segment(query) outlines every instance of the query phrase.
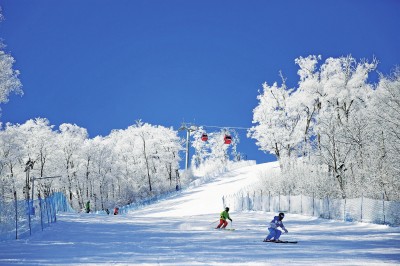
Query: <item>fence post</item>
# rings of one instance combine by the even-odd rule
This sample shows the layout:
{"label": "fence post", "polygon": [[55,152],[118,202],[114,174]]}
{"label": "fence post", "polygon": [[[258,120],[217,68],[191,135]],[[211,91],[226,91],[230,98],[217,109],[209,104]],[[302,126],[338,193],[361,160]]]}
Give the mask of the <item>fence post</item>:
{"label": "fence post", "polygon": [[247,210],[250,210],[250,204],[251,206],[250,199],[249,192],[247,192]]}
{"label": "fence post", "polygon": [[50,221],[50,213],[49,202],[48,197],[45,197],[45,206],[46,210],[47,222],[49,225]]}
{"label": "fence post", "polygon": [[312,195],[313,193],[313,215],[311,216],[314,216],[315,210],[315,194],[313,191]]}
{"label": "fence post", "polygon": [[242,199],[242,203],[241,201],[242,205],[241,209],[243,212],[244,208],[244,201],[243,192],[241,197]]}
{"label": "fence post", "polygon": [[66,212],[67,210],[67,205],[66,198],[65,197],[61,197],[62,207],[63,205],[63,211]]}
{"label": "fence post", "polygon": [[386,222],[385,215],[385,202],[384,193],[382,193],[383,195],[382,199],[383,205],[383,224],[387,223]]}
{"label": "fence post", "polygon": [[53,223],[54,221],[54,210],[53,201],[51,196],[48,196],[49,205],[50,209],[50,223]]}
{"label": "fence post", "polygon": [[330,210],[330,205],[329,196],[327,196],[328,208],[328,219],[331,219]]}
{"label": "fence post", "polygon": [[361,200],[361,218],[360,216],[361,219],[361,223],[363,220],[363,195],[362,193]]}
{"label": "fence post", "polygon": [[271,199],[270,190],[269,193],[269,212],[271,212]]}
{"label": "fence post", "polygon": [[[28,219],[29,231],[30,237],[32,234],[31,219],[31,207],[29,197],[26,201],[26,214],[28,215]],[[33,206],[33,201],[32,203],[32,208]],[[29,195],[29,191],[28,189],[28,193]]]}
{"label": "fence post", "polygon": [[281,195],[279,191],[278,205],[278,210],[280,213],[281,209],[281,203],[280,198],[281,200]]}
{"label": "fence post", "polygon": [[54,215],[54,222],[57,222],[57,210],[54,197],[54,192],[52,196],[51,195],[51,200],[53,205]]}
{"label": "fence post", "polygon": [[254,194],[256,194],[254,189],[253,194],[253,207],[252,205],[253,209],[252,207],[253,212],[255,209],[255,201],[256,203],[255,199],[256,195]]}
{"label": "fence post", "polygon": [[43,214],[42,205],[42,201],[41,196],[39,191],[38,197],[39,203],[40,214],[41,222],[41,226],[43,232]]}
{"label": "fence post", "polygon": [[301,196],[301,214],[303,214],[302,201],[302,193]]}
{"label": "fence post", "polygon": [[14,195],[15,207],[15,222],[16,234],[15,238],[16,237],[17,240],[18,238],[18,209],[17,196],[16,191],[14,191]]}

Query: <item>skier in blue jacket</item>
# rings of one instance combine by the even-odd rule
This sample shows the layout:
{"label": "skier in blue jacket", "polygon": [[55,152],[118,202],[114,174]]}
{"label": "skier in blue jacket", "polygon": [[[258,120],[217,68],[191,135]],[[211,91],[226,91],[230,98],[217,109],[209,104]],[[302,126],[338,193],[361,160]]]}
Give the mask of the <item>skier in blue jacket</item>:
{"label": "skier in blue jacket", "polygon": [[283,224],[282,219],[283,221],[284,215],[284,213],[279,213],[279,215],[274,217],[272,221],[270,223],[270,227],[268,228],[269,232],[269,234],[264,240],[264,242],[278,242],[280,241],[279,238],[281,235],[282,231],[277,228],[279,227],[287,233],[288,233],[288,231]]}

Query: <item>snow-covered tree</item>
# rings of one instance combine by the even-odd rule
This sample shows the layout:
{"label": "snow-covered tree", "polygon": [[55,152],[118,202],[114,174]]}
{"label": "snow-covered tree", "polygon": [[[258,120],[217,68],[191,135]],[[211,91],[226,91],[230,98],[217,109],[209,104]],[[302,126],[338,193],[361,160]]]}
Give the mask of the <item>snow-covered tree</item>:
{"label": "snow-covered tree", "polygon": [[[23,93],[22,88],[21,90],[22,85],[17,76],[21,73],[17,70],[14,70],[13,67],[15,61],[13,57],[4,51],[5,45],[0,41],[0,104],[8,102],[10,93],[14,93],[22,95]],[[3,19],[1,7],[0,6],[0,23]]]}
{"label": "snow-covered tree", "polygon": [[253,111],[253,123],[258,125],[252,127],[248,132],[248,136],[257,140],[256,144],[260,147],[260,150],[273,154],[274,154],[281,163],[283,159],[291,158],[293,151],[298,144],[299,140],[297,136],[295,136],[296,131],[295,130],[300,119],[299,114],[288,105],[290,95],[294,89],[288,89],[284,81],[281,87],[275,82],[271,87],[266,83],[263,84],[263,92],[257,96],[259,104]]}
{"label": "snow-covered tree", "polygon": [[[159,132],[160,136],[159,141],[160,148],[158,151],[159,165],[165,167],[166,175],[168,178],[170,186],[174,185],[173,184],[173,177],[177,178],[176,173],[179,169],[179,162],[180,160],[179,153],[182,149],[181,141],[177,134],[177,131],[175,131],[171,128],[162,127],[158,127]],[[162,167],[160,173],[164,173],[163,169]]]}
{"label": "snow-covered tree", "polygon": [[112,166],[114,162],[114,158],[112,150],[112,144],[111,139],[107,137],[103,138],[103,137],[98,136],[94,138],[92,143],[94,147],[94,154],[92,168],[95,181],[95,191],[98,191],[95,195],[95,200],[100,200],[100,208],[105,209],[110,195],[113,191],[111,189],[113,185],[113,180],[111,175],[113,167]]}
{"label": "snow-covered tree", "polygon": [[[56,132],[52,131],[53,127],[46,118],[35,118],[27,121],[19,127],[25,141],[24,146],[24,152],[26,157],[24,161],[31,160],[34,162],[36,171],[31,174],[35,177],[55,176],[60,174],[54,166],[55,164],[57,154],[56,153],[57,148],[56,143]],[[51,191],[53,180],[50,179],[41,181],[37,184],[36,189],[41,192],[41,195],[48,196]]]}
{"label": "snow-covered tree", "polygon": [[366,121],[361,117],[366,107],[366,101],[367,97],[373,88],[367,81],[369,73],[376,68],[377,61],[370,63],[366,61],[358,62],[350,56],[338,58],[328,58],[321,67],[319,73],[320,81],[322,89],[321,108],[318,114],[316,128],[318,144],[318,155],[322,163],[326,164],[334,177],[337,181],[342,192],[342,196],[346,198],[346,190],[349,182],[348,178],[354,178],[355,174],[352,170],[358,168],[362,168],[359,148],[363,141],[357,131],[364,126],[358,124]]}
{"label": "snow-covered tree", "polygon": [[88,136],[87,130],[76,125],[72,124],[65,123],[59,126],[58,141],[61,153],[59,162],[61,162],[60,167],[61,172],[63,177],[67,180],[67,184],[65,184],[65,190],[69,189],[68,190],[69,195],[69,199],[72,200],[76,190],[76,177],[78,176],[78,172],[79,155],[82,148],[85,140]]}
{"label": "snow-covered tree", "polygon": [[[4,103],[8,102],[9,94],[14,93],[22,95],[23,93],[22,88],[21,90],[22,85],[19,79],[18,80],[19,71],[13,69],[13,65],[15,62],[14,58],[10,55],[5,53],[4,51],[0,50],[0,103]],[[1,43],[0,46],[1,49]]]}
{"label": "snow-covered tree", "polygon": [[367,151],[370,156],[370,160],[366,163],[370,172],[375,178],[375,182],[374,191],[378,192],[377,198],[379,193],[383,193],[386,199],[400,199],[400,168],[399,164],[400,152],[400,69],[396,68],[390,76],[380,75],[380,80],[371,98],[369,108],[369,116],[368,118],[370,122],[368,130],[372,137],[370,139],[367,146]]}
{"label": "snow-covered tree", "polygon": [[[210,152],[209,142],[207,141],[209,137],[206,131],[203,127],[199,127],[198,130],[194,131],[192,134],[193,141],[191,141],[191,144],[194,149],[195,153],[192,157],[191,164],[192,162],[192,167],[198,167],[204,163],[208,157]],[[207,137],[207,140],[202,140],[203,135]]]}
{"label": "snow-covered tree", "polygon": [[[13,192],[18,190],[18,192],[22,192],[22,188],[25,186],[23,178],[19,178],[21,173],[21,164],[24,164],[23,160],[24,156],[24,144],[25,140],[20,130],[19,125],[14,125],[7,123],[5,128],[0,131],[0,153],[1,175],[4,182],[0,182],[0,186],[2,186],[2,191],[6,190],[4,186],[7,185],[12,187],[8,187],[8,192]],[[23,193],[19,193],[20,196]]]}

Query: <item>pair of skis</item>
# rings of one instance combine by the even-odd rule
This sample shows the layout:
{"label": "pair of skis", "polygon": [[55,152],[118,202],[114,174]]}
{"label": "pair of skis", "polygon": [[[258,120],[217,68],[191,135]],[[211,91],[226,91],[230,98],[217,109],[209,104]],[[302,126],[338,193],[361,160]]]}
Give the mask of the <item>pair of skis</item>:
{"label": "pair of skis", "polygon": [[[299,242],[297,241],[267,241],[263,240],[263,242],[270,243],[275,243],[290,244],[296,244]],[[236,229],[232,228],[222,228],[220,229],[214,228],[218,230],[230,231],[234,231]]]}
{"label": "pair of skis", "polygon": [[216,230],[220,230],[231,231],[235,231],[235,229],[233,228],[215,228]]}
{"label": "pair of skis", "polygon": [[296,244],[299,242],[297,241],[267,241],[263,240],[263,242],[270,243],[276,243],[291,244]]}

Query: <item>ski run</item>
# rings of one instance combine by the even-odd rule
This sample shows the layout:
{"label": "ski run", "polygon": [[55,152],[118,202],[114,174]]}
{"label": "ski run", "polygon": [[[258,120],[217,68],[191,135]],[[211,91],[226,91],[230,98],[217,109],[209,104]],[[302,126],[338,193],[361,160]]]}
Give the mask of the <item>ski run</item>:
{"label": "ski run", "polygon": [[236,230],[215,230],[219,220],[219,213],[223,210],[222,196],[234,193],[256,182],[261,172],[275,171],[277,163],[268,163],[239,168],[210,180],[202,182],[167,199],[123,215],[113,215],[77,213],[63,213],[58,216],[58,221],[42,232],[38,232],[28,238],[0,242],[0,265],[228,265],[400,265],[400,228],[373,224],[336,221],[287,213],[283,222],[290,233],[281,235],[281,241],[298,241],[297,244],[282,244],[263,242],[268,232],[268,224],[277,213],[259,212],[229,212],[233,222],[226,228]]}

